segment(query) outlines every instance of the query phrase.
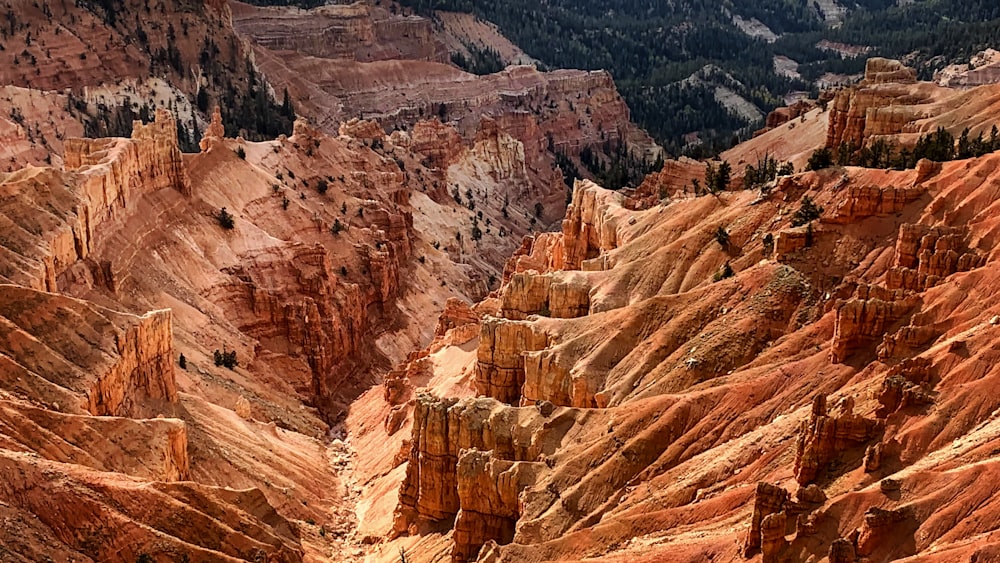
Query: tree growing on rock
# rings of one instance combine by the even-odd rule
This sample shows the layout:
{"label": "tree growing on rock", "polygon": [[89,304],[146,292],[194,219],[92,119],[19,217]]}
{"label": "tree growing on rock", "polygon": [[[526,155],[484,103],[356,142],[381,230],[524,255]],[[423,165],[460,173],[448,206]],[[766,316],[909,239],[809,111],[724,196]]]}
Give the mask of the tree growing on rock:
{"label": "tree growing on rock", "polygon": [[224,207],[216,214],[216,218],[220,226],[227,230],[232,230],[235,226],[234,218]]}
{"label": "tree growing on rock", "polygon": [[806,194],[801,201],[799,209],[795,213],[792,218],[792,225],[796,227],[808,224],[814,220],[818,219],[823,211],[823,207],[817,207],[810,197]]}

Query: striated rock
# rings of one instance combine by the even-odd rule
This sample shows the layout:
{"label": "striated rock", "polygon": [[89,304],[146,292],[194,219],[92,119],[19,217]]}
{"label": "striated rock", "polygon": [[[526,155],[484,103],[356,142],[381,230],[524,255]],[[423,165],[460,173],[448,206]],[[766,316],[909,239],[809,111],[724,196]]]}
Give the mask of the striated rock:
{"label": "striated rock", "polygon": [[890,369],[882,383],[877,396],[880,406],[876,413],[877,418],[884,418],[906,407],[930,404],[934,401],[930,391],[923,386],[931,379],[931,365],[930,360],[923,358],[907,359]]}
{"label": "striated rock", "polygon": [[220,106],[215,106],[212,114],[210,123],[203,135],[199,145],[202,152],[206,152],[212,147],[214,143],[225,137],[225,130],[222,121]]}
{"label": "striated rock", "polygon": [[520,401],[525,380],[525,353],[544,349],[548,344],[548,336],[529,322],[513,321],[496,318],[487,318],[482,322],[475,374],[476,393],[494,398],[505,403],[517,405]]}
{"label": "striated rock", "polygon": [[[165,188],[173,188],[185,194],[190,194],[190,182],[183,164],[177,137],[177,127],[173,116],[169,111],[160,109],[155,112],[155,122],[148,124],[134,121],[131,139],[124,141],[120,139],[68,139],[65,144],[64,162],[67,170],[89,167],[81,172],[85,178],[82,187],[83,194],[92,203],[91,216],[99,221],[107,214],[115,214],[114,207],[108,204],[120,201],[126,209],[140,194],[131,195],[131,191],[140,186],[146,193]],[[108,205],[104,208],[98,202]]]}
{"label": "striated rock", "polygon": [[800,486],[796,494],[796,497],[799,502],[803,502],[815,504],[821,504],[825,502],[827,498],[822,489],[817,484],[810,484],[806,486]]}
{"label": "striated rock", "polygon": [[786,522],[787,518],[784,511],[770,514],[763,518],[760,525],[762,561],[765,563],[776,563],[781,560],[782,553],[788,546],[788,542],[785,537]]}
{"label": "striated rock", "polygon": [[[10,388],[37,398],[47,398],[46,404],[58,402],[70,412],[107,416],[150,418],[160,413],[176,400],[176,386],[174,376],[174,358],[170,311],[156,311],[140,317],[115,312],[72,299],[14,286],[0,286],[0,349],[21,351],[18,363],[1,360]],[[74,350],[84,343],[90,352],[82,356]],[[42,342],[52,342],[54,347],[44,346]],[[50,388],[54,383],[60,391]]]}
{"label": "striated rock", "polygon": [[486,542],[493,541],[501,546],[513,541],[515,524],[520,515],[519,498],[521,491],[535,483],[537,469],[545,464],[525,462],[513,462],[495,458],[492,452],[483,452],[475,449],[463,450],[459,459],[456,473],[460,506],[454,529],[454,547],[452,551],[452,562],[463,563],[472,559]]}
{"label": "striated rock", "polygon": [[407,410],[401,405],[396,405],[390,409],[389,413],[386,417],[384,424],[387,433],[390,437],[399,430],[405,422],[407,417]]}
{"label": "striated rock", "polygon": [[833,362],[843,362],[853,351],[877,341],[883,337],[893,325],[901,320],[913,309],[915,302],[912,298],[895,299],[896,295],[891,292],[883,292],[870,298],[863,296],[854,298],[838,305],[833,340],[831,348],[831,358]]}
{"label": "striated rock", "polygon": [[922,116],[922,112],[914,106],[921,100],[914,96],[906,85],[915,82],[915,72],[896,61],[874,58],[867,62],[865,78],[860,85],[839,91],[829,105],[829,125],[826,146],[835,149],[843,143],[852,144],[856,147],[861,147],[872,137],[901,133],[905,125]]}
{"label": "striated rock", "polygon": [[339,130],[339,135],[365,141],[381,140],[385,138],[385,132],[382,128],[376,121],[354,118],[341,124]]}
{"label": "striated rock", "polygon": [[470,324],[479,325],[480,318],[465,301],[457,298],[449,298],[446,302],[445,307],[438,319],[434,334],[435,337],[443,337],[450,331]]}
{"label": "striated rock", "polygon": [[380,7],[364,4],[329,5],[306,11],[295,11],[272,9],[255,9],[238,5],[233,11],[233,24],[237,31],[247,36],[256,44],[278,51],[297,51],[315,57],[356,60],[366,62],[400,58],[444,62],[448,61],[448,50],[436,37],[430,20],[418,17],[398,15]]}
{"label": "striated rock", "polygon": [[918,224],[903,224],[900,228],[896,243],[895,264],[886,276],[886,285],[891,289],[902,289],[919,292],[934,286],[943,279],[955,273],[971,270],[980,266],[984,260],[979,253],[968,248],[966,234],[962,229],[945,227],[933,228]]}
{"label": "striated rock", "polygon": [[465,149],[462,137],[455,128],[441,123],[438,119],[418,121],[413,127],[411,135],[411,149],[415,152],[425,156],[430,167],[444,170],[457,160]]}
{"label": "striated rock", "polygon": [[[7,176],[0,181],[7,202],[0,214],[6,226],[4,247],[0,249],[0,280],[52,292],[62,289],[60,276],[80,260],[86,259],[102,241],[103,225],[122,220],[134,213],[137,202],[143,195],[168,187],[189,194],[190,185],[177,144],[176,127],[169,113],[158,110],[155,123],[146,126],[135,124],[132,139],[68,139],[65,143],[65,172],[48,169],[26,169]],[[116,271],[107,265],[99,273],[108,288],[114,291]]]}
{"label": "striated rock", "polygon": [[[757,482],[750,528],[743,543],[743,552],[745,556],[749,556],[764,548],[765,520],[777,514],[782,513],[780,525],[781,538],[784,539],[784,528],[785,524],[783,511],[789,499],[788,491],[780,487],[763,482]],[[766,527],[768,535],[767,540],[771,554],[774,550],[775,530],[770,526]],[[779,522],[772,519],[771,524],[775,525]]]}
{"label": "striated rock", "polygon": [[565,269],[578,270],[582,268],[585,261],[593,259],[602,253],[612,250],[621,243],[615,211],[621,208],[617,201],[618,195],[614,192],[601,188],[592,182],[584,180],[575,182],[572,202],[566,212],[566,219],[562,222],[563,242],[565,250]]}
{"label": "striated rock", "polygon": [[550,233],[542,233],[535,236],[525,236],[521,245],[506,262],[503,274],[502,285],[507,285],[516,273],[531,271],[542,273],[564,269],[565,254],[562,234]]}
{"label": "striated rock", "polygon": [[874,436],[877,425],[876,421],[853,413],[853,399],[849,398],[843,399],[839,405],[840,414],[831,416],[827,414],[825,395],[817,395],[813,403],[813,407],[809,420],[803,422],[797,442],[794,471],[797,481],[803,485],[813,482],[826,466],[842,452],[862,444]]}
{"label": "striated rock", "polygon": [[810,236],[807,226],[803,226],[779,231],[775,237],[774,248],[774,260],[778,262],[784,262],[788,261],[791,255],[809,246]]}
{"label": "striated rock", "polygon": [[501,312],[506,319],[523,320],[532,314],[555,318],[574,318],[588,315],[590,303],[589,292],[590,288],[586,281],[578,277],[567,280],[557,279],[551,274],[538,274],[530,271],[515,274],[511,277],[510,282],[501,289]]}
{"label": "striated rock", "polygon": [[862,219],[874,216],[884,216],[897,213],[926,193],[925,189],[913,187],[909,188],[900,188],[877,186],[849,186],[846,195],[827,222],[842,224],[852,223]]}
{"label": "striated rock", "polygon": [[893,529],[898,525],[911,517],[910,512],[906,507],[890,510],[886,510],[876,507],[871,507],[865,513],[864,518],[857,541],[857,555],[866,556],[873,554],[883,543],[892,541]]}
{"label": "striated rock", "polygon": [[832,542],[828,554],[829,563],[856,563],[857,557],[854,544],[850,540],[843,538],[838,538]]}
{"label": "striated rock", "polygon": [[542,445],[548,433],[561,431],[548,424],[533,406],[519,409],[509,407],[492,399],[440,399],[426,392],[420,392],[416,398],[412,439],[405,479],[400,488],[399,501],[394,517],[393,534],[398,535],[425,524],[452,519],[461,509],[467,512],[462,525],[456,524],[456,539],[461,528],[461,541],[455,541],[457,551],[473,553],[487,539],[510,541],[518,508],[517,497],[520,491],[534,481],[533,468],[538,465],[510,462],[535,462],[540,458]]}
{"label": "striated rock", "polygon": [[897,60],[876,57],[872,57],[867,61],[864,75],[863,84],[900,83],[915,83],[917,78],[916,71]]}
{"label": "striated rock", "polygon": [[765,125],[766,129],[772,129],[798,118],[807,113],[816,107],[815,103],[811,100],[800,100],[788,106],[777,108],[769,113],[766,118]]}
{"label": "striated rock", "polygon": [[471,153],[477,161],[484,163],[492,170],[495,180],[526,180],[528,175],[526,165],[525,147],[523,143],[500,128],[496,120],[484,116],[481,121]]}
{"label": "striated rock", "polygon": [[328,252],[321,246],[296,245],[287,250],[278,248],[244,257],[239,265],[227,270],[230,282],[214,287],[213,300],[236,312],[231,320],[242,332],[258,339],[270,349],[293,357],[300,356],[305,358],[310,369],[307,379],[290,381],[300,394],[323,405],[337,394],[344,382],[338,378],[339,369],[354,357],[361,343],[365,328],[366,297],[357,286],[341,284],[333,269]]}
{"label": "striated rock", "polygon": [[458,429],[450,427],[449,409],[457,404],[457,399],[439,399],[427,393],[420,393],[417,397],[413,417],[413,430],[409,458],[404,481],[400,488],[399,501],[394,518],[394,531],[398,536],[420,521],[440,521],[453,517],[459,510],[456,473],[459,450],[457,442]]}
{"label": "striated rock", "polygon": [[[118,474],[109,474],[0,449],[0,498],[6,511],[12,509],[34,515],[52,540],[96,561],[138,560],[143,553],[188,553],[192,559],[208,560],[226,558],[249,560],[259,557],[278,563],[302,562],[302,550],[292,524],[274,510],[259,489],[236,490],[206,486],[191,482],[150,483]],[[53,510],[52,506],[73,507],[71,511]],[[13,534],[14,530],[4,529],[3,534]],[[168,515],[160,507],[171,507]]]}

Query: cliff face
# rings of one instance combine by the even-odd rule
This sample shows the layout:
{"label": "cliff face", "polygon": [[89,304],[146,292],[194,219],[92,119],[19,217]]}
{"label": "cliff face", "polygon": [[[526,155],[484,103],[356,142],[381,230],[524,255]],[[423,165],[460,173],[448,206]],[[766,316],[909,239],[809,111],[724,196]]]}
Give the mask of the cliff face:
{"label": "cliff face", "polygon": [[[505,268],[501,288],[476,307],[485,313],[473,372],[475,392],[498,401],[479,419],[452,416],[487,399],[434,399],[434,424],[418,412],[402,493],[400,533],[420,536],[419,558],[450,555],[483,560],[501,562],[596,559],[733,560],[743,556],[778,562],[825,556],[837,561],[911,557],[944,544],[950,554],[991,553],[977,538],[997,523],[989,508],[969,510],[991,522],[958,531],[941,513],[992,492],[958,489],[971,474],[993,475],[986,448],[999,436],[987,420],[997,401],[985,390],[995,376],[981,357],[994,344],[997,297],[990,286],[994,240],[990,190],[997,159],[991,156],[902,171],[853,169],[797,174],[776,184],[770,195],[731,191],[718,196],[670,197],[660,205],[630,209],[625,198],[590,185],[578,185],[562,232],[526,238]],[[506,456],[491,435],[527,415],[542,417],[559,438],[532,433],[530,444],[543,444],[540,456]],[[447,353],[459,357],[461,348],[445,346],[412,379],[460,397],[470,393],[466,385],[448,383]],[[827,211],[809,227],[790,227],[791,217],[806,194]],[[563,315],[555,288],[574,288],[575,309]],[[707,534],[696,539],[658,543],[662,537],[676,539],[683,529]],[[742,521],[743,546],[734,546],[732,518]],[[713,236],[720,226],[730,235],[725,246]],[[417,545],[413,539],[397,538],[391,545]],[[422,481],[428,500],[415,500]],[[450,536],[433,535],[446,526],[454,529]],[[728,262],[733,277],[719,275]]]}
{"label": "cliff face", "polygon": [[914,71],[895,61],[881,59],[870,59],[866,68],[865,77],[859,85],[838,91],[829,104],[829,123],[825,146],[836,150],[843,142],[856,147],[863,147],[880,138],[905,147],[915,144],[920,135],[932,132],[938,127],[945,127],[957,137],[965,127],[970,127],[974,136],[982,130],[987,136],[992,123],[989,114],[993,109],[996,84],[986,84],[967,90],[939,86],[932,83],[916,83]]}
{"label": "cliff face", "polygon": [[[164,188],[173,188],[184,194],[190,194],[190,185],[181,161],[173,118],[167,112],[157,112],[157,122],[146,126],[136,125],[132,139],[70,139],[66,141],[65,174],[49,169],[28,169],[8,175],[3,181],[5,192],[11,195],[11,204],[4,213],[8,224],[24,226],[12,233],[20,250],[2,275],[10,281],[39,289],[56,292],[59,278],[73,263],[88,258],[98,243],[101,232],[109,230],[109,224],[119,223],[136,211],[136,203],[143,196]],[[113,287],[113,278],[107,283]]]}
{"label": "cliff face", "polygon": [[380,7],[363,4],[325,6],[311,11],[291,11],[278,8],[260,9],[237,3],[233,11],[233,22],[235,30],[259,45],[275,51],[296,51],[310,56],[338,59],[352,59],[363,62],[404,58],[440,62],[448,62],[448,50],[435,35],[431,21],[421,17],[396,15]]}

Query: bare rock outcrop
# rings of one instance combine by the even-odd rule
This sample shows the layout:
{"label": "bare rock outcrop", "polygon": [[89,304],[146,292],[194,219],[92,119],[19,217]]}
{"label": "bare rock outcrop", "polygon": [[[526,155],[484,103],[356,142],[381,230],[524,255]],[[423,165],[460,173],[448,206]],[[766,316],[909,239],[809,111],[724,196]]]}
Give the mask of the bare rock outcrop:
{"label": "bare rock outcrop", "polygon": [[917,79],[916,71],[897,60],[875,57],[869,59],[866,64],[864,78],[862,83],[868,85],[887,83],[915,83]]}
{"label": "bare rock outcrop", "polygon": [[[783,512],[789,500],[789,493],[781,487],[764,482],[758,482],[756,487],[753,510],[751,520],[751,525],[744,540],[742,548],[745,555],[750,556],[763,548],[765,541],[765,528],[767,532],[767,541],[769,550],[773,552],[775,539],[773,530],[778,522],[771,520],[771,526],[765,526],[765,520],[775,515]],[[785,520],[782,516],[780,523],[782,540],[784,536]]]}
{"label": "bare rock outcrop", "polygon": [[[5,235],[7,243],[0,249],[0,280],[52,292],[60,290],[60,276],[80,260],[87,258],[99,244],[103,225],[122,220],[134,213],[137,201],[145,194],[170,187],[188,195],[190,186],[177,143],[177,133],[173,118],[167,111],[157,111],[156,122],[148,125],[134,124],[132,139],[68,139],[65,143],[65,172],[44,168],[25,169],[5,177],[0,183],[7,195],[7,204],[0,213],[3,223],[9,227]],[[107,279],[105,285],[114,290],[114,273],[109,267],[98,273]]]}
{"label": "bare rock outcrop", "polygon": [[482,322],[475,374],[476,389],[479,394],[494,398],[505,403],[515,405],[519,404],[525,382],[525,353],[544,349],[548,344],[548,336],[532,323],[495,318],[487,318]]}
{"label": "bare rock outcrop", "polygon": [[915,298],[903,296],[900,290],[887,290],[879,286],[860,286],[855,297],[838,305],[830,358],[835,362],[842,362],[855,350],[880,341],[892,327],[912,311],[916,303]]}
{"label": "bare rock outcrop", "polygon": [[967,234],[963,229],[944,227],[929,227],[919,224],[905,224],[900,227],[895,250],[895,264],[886,276],[886,286],[891,289],[900,289],[919,292],[938,284],[943,279],[957,272],[969,271],[982,265],[984,258],[977,251],[968,249]]}
{"label": "bare rock outcrop", "polygon": [[431,20],[398,14],[377,6],[358,3],[349,5],[329,5],[306,11],[293,11],[273,9],[256,9],[240,6],[233,11],[234,27],[259,45],[278,51],[296,51],[315,57],[356,60],[360,62],[367,62],[400,58],[444,62],[448,61],[448,52],[444,44],[436,38]]}
{"label": "bare rock outcrop", "polygon": [[416,398],[412,438],[405,478],[400,488],[393,529],[395,535],[417,532],[429,525],[456,518],[452,561],[467,561],[477,553],[482,545],[491,541],[502,544],[511,543],[522,509],[521,493],[534,484],[540,473],[548,469],[542,458],[542,451],[553,441],[561,440],[568,426],[555,424],[535,407],[514,408],[488,398],[468,399],[441,399],[422,391]]}
{"label": "bare rock outcrop", "polygon": [[905,360],[891,368],[882,383],[877,396],[880,406],[876,412],[877,418],[884,418],[901,409],[911,406],[918,406],[933,403],[933,396],[926,386],[931,380],[931,362],[925,358],[914,358]]}
{"label": "bare rock outcrop", "polygon": [[865,78],[860,85],[839,91],[829,105],[829,126],[826,146],[835,149],[844,142],[860,148],[870,137],[900,133],[905,125],[921,115],[920,111],[913,106],[918,101],[907,86],[915,81],[915,72],[896,61],[874,58],[867,62]]}
{"label": "bare rock outcrop", "polygon": [[221,140],[225,137],[225,129],[222,120],[221,111],[219,106],[215,106],[212,114],[210,123],[203,135],[202,139],[199,143],[200,150],[203,152],[207,151],[217,142]]}
{"label": "bare rock outcrop", "polygon": [[239,265],[227,270],[231,281],[214,289],[216,302],[227,304],[228,310],[240,312],[231,320],[245,333],[266,343],[273,351],[306,358],[310,373],[301,379],[292,379],[292,372],[286,374],[298,392],[307,398],[323,402],[336,394],[344,382],[334,377],[352,359],[362,342],[366,326],[365,308],[369,300],[356,285],[342,283],[334,271],[327,251],[321,246],[296,245],[287,252],[277,248],[272,251],[245,256]]}
{"label": "bare rock outcrop", "polygon": [[838,405],[839,413],[832,415],[827,413],[825,395],[817,395],[813,402],[812,411],[808,420],[803,422],[797,442],[794,471],[797,481],[803,485],[812,483],[828,465],[832,461],[841,453],[864,443],[875,435],[878,422],[853,413],[854,403],[852,398],[844,398]]}
{"label": "bare rock outcrop", "polygon": [[427,158],[430,167],[443,170],[456,161],[465,149],[463,138],[455,128],[444,124],[438,119],[418,121],[413,127],[410,135],[411,149]]}
{"label": "bare rock outcrop", "polygon": [[[0,343],[3,349],[23,351],[22,358],[16,363],[0,359],[9,380],[7,388],[44,400],[46,405],[56,403],[68,412],[93,415],[150,418],[167,411],[176,399],[173,346],[170,311],[153,312],[141,317],[114,312],[73,299],[15,286],[0,286]],[[81,356],[81,347],[90,351]],[[54,342],[51,348],[45,342]]]}
{"label": "bare rock outcrop", "polygon": [[510,282],[501,290],[501,311],[505,318],[523,320],[532,315],[539,315],[556,318],[574,318],[587,315],[590,307],[589,286],[583,278],[557,278],[550,274],[538,274],[530,271],[512,275]]}
{"label": "bare rock outcrop", "polygon": [[871,186],[849,186],[846,197],[842,200],[828,220],[832,223],[846,224],[858,221],[865,218],[876,216],[885,216],[897,213],[926,193],[925,189],[914,187],[898,188],[897,187]]}
{"label": "bare rock outcrop", "polygon": [[886,542],[892,542],[894,528],[911,518],[911,511],[906,507],[888,510],[875,507],[871,507],[865,513],[863,522],[858,535],[857,546],[857,555],[862,556],[868,556],[873,554]]}
{"label": "bare rock outcrop", "polygon": [[519,493],[535,482],[537,470],[545,464],[497,459],[492,452],[484,452],[474,449],[462,451],[456,470],[460,508],[455,522],[454,537],[455,544],[452,553],[452,562],[463,563],[472,559],[487,541],[494,541],[502,545],[513,541],[516,522],[520,515]]}
{"label": "bare rock outcrop", "polygon": [[617,248],[621,241],[615,211],[622,208],[617,201],[620,195],[602,188],[591,181],[577,181],[574,187],[572,202],[568,208],[562,226],[565,261],[565,269],[572,270],[588,269],[586,262],[596,258],[603,253]]}

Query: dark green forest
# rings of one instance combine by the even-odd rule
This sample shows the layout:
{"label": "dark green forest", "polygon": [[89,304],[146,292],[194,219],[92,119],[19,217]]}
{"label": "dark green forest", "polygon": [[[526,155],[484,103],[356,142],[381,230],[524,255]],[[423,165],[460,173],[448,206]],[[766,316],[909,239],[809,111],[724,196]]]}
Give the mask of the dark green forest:
{"label": "dark green forest", "polygon": [[[730,114],[713,100],[714,84],[696,84],[683,80],[711,63],[736,80],[736,91],[766,112],[782,104],[782,96],[794,90],[813,90],[811,82],[826,72],[853,74],[862,71],[867,56],[905,57],[926,78],[943,65],[963,59],[984,48],[1000,44],[1000,4],[994,0],[923,0],[898,8],[893,0],[857,0],[849,2],[850,12],[841,26],[828,29],[810,0],[615,0],[400,0],[418,13],[433,16],[434,9],[467,12],[497,24],[512,41],[551,68],[609,69],[633,111],[633,117],[673,154],[685,151],[706,154],[723,149],[760,126]],[[732,22],[733,15],[760,20],[781,37],[773,44],[743,34]],[[821,39],[871,47],[872,51],[866,56],[848,60],[815,47]],[[774,72],[773,56],[782,54],[800,63],[803,80],[791,80]],[[685,147],[684,135],[697,132],[705,143],[699,148]]]}

